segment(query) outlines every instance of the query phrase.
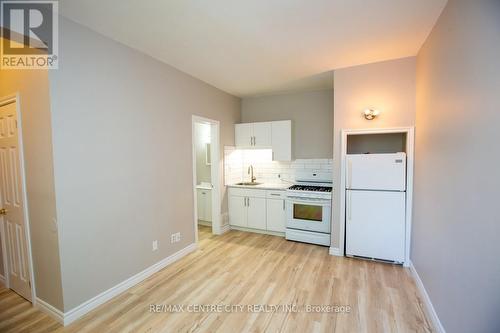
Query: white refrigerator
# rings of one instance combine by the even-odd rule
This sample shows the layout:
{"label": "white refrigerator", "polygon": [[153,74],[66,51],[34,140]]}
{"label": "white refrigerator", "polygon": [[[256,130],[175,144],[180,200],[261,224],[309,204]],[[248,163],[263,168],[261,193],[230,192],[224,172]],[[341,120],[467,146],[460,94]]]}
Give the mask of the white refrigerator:
{"label": "white refrigerator", "polygon": [[346,164],[346,247],[346,255],[404,263],[405,245],[406,190],[406,153],[394,153],[392,154],[363,154],[347,155]]}

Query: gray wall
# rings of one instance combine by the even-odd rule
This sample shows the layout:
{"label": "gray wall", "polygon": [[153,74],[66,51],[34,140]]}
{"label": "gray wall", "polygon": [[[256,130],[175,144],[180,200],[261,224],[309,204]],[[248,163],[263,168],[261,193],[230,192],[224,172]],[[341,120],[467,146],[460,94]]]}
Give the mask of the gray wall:
{"label": "gray wall", "polygon": [[[240,121],[240,100],[156,60],[102,36],[66,19],[60,18],[60,69],[51,72],[51,90],[56,196],[60,230],[60,240],[65,312],[194,242],[194,218],[192,174],[191,116],[195,114],[218,120],[221,124],[221,145],[234,145],[234,124]],[[179,243],[170,244],[170,234],[180,231],[182,239]],[[152,252],[152,240],[159,240],[159,251]],[[221,185],[224,190],[223,179],[221,170]],[[224,202],[223,212],[228,210]]]}
{"label": "gray wall", "polygon": [[333,92],[329,90],[293,93],[268,96],[251,97],[242,99],[242,113],[241,111],[242,122],[252,122],[282,120],[292,120],[293,132],[292,136],[293,140],[293,148],[294,158],[332,158],[333,146],[332,147],[333,129]]}
{"label": "gray wall", "polygon": [[[334,150],[333,165],[334,193],[341,193],[340,182],[335,180],[340,179],[341,129],[355,129],[401,127],[414,126],[415,122],[415,79],[416,61],[415,57],[404,58],[334,70]],[[332,247],[338,247],[340,243],[340,195],[334,195],[332,219]],[[380,116],[370,121],[365,119],[362,113],[365,108],[374,108],[380,110]]]}
{"label": "gray wall", "polygon": [[449,332],[500,332],[500,240],[500,216],[498,211],[500,182],[499,168],[500,112],[500,0],[449,0],[440,18],[418,55],[417,68],[417,126],[412,259],[444,327]]}
{"label": "gray wall", "polygon": [[0,70],[0,97],[19,93],[24,149],[26,181],[33,262],[37,297],[62,311],[63,303],[57,228],[54,224],[56,217],[56,202],[54,190],[53,156],[51,130],[51,121],[48,73],[44,70]]}

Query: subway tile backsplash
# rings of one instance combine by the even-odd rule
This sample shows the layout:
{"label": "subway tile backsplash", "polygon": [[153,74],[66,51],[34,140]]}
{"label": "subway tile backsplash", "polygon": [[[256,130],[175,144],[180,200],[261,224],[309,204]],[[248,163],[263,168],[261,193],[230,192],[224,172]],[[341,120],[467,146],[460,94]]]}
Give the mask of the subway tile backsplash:
{"label": "subway tile backsplash", "polygon": [[247,173],[249,165],[253,165],[254,169],[254,173],[258,182],[269,183],[278,183],[283,181],[290,182],[294,182],[296,172],[306,170],[328,172],[332,172],[332,159],[299,159],[289,162],[283,162],[271,161],[271,151],[243,150],[227,146],[224,149],[224,160],[225,184],[232,184],[243,181],[249,181],[250,177]]}

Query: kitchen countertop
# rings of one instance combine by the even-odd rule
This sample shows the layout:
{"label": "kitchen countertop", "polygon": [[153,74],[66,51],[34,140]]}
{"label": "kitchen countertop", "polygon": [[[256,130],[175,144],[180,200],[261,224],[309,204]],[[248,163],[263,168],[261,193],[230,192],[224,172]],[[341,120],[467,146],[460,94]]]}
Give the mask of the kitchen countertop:
{"label": "kitchen countertop", "polygon": [[263,184],[255,185],[240,185],[232,184],[226,185],[227,187],[242,188],[254,189],[273,190],[285,190],[289,187],[293,185],[294,184],[286,183],[261,183]]}
{"label": "kitchen countertop", "polygon": [[199,189],[208,190],[212,190],[212,186],[211,185],[203,184],[199,184],[195,186],[197,187],[195,188]]}

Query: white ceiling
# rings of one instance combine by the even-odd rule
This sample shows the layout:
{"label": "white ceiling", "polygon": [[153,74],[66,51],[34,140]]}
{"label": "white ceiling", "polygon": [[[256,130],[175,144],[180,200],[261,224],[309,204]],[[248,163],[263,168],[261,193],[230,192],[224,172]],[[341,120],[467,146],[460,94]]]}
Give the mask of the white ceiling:
{"label": "white ceiling", "polygon": [[329,87],[332,81],[326,72],[337,68],[415,55],[435,23],[447,0],[149,0],[145,1],[123,0],[60,0],[60,11],[65,16],[111,38],[152,56],[212,85],[237,96],[248,96],[286,90],[308,90]]}

